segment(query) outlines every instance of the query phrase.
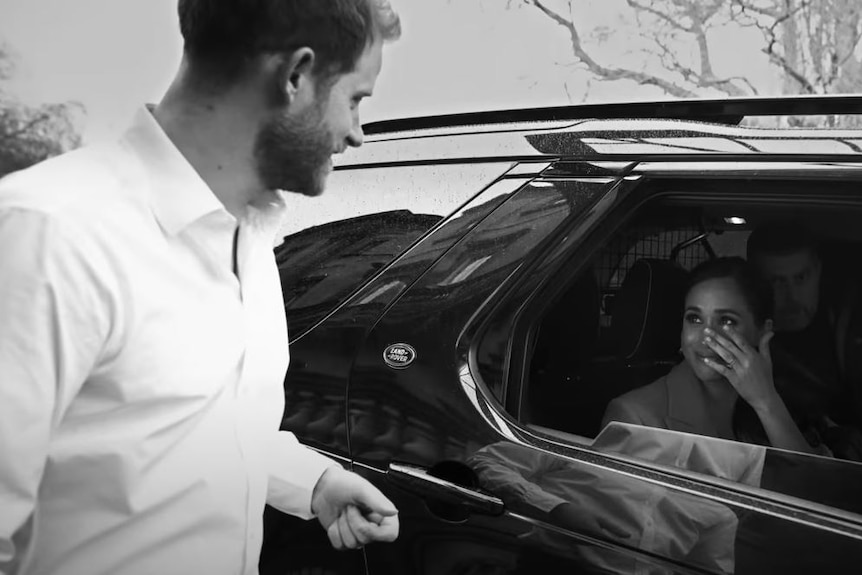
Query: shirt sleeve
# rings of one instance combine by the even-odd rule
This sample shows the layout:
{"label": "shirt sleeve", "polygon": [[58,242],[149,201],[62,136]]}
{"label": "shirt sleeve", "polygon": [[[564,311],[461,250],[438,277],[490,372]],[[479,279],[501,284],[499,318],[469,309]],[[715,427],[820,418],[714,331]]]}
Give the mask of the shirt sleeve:
{"label": "shirt sleeve", "polygon": [[551,492],[543,487],[545,476],[564,469],[566,465],[561,458],[517,445],[502,443],[496,443],[481,449],[469,457],[468,464],[477,474],[482,487],[500,497],[506,504],[518,509],[538,510],[547,513],[567,500]]}
{"label": "shirt sleeve", "polygon": [[87,249],[63,234],[58,223],[49,216],[36,211],[14,208],[0,209],[0,367],[0,530],[0,572],[14,564],[24,550],[16,548],[16,543],[26,540],[25,527],[30,524],[49,450],[49,441],[64,412],[92,369],[107,334],[107,322],[98,319],[100,294],[93,288],[92,271],[83,254]]}
{"label": "shirt sleeve", "polygon": [[339,465],[337,462],[300,443],[292,433],[285,431],[273,433],[273,444],[267,498],[267,503],[283,512],[306,519],[314,516],[311,510],[311,499],[314,488],[325,470],[330,467]]}

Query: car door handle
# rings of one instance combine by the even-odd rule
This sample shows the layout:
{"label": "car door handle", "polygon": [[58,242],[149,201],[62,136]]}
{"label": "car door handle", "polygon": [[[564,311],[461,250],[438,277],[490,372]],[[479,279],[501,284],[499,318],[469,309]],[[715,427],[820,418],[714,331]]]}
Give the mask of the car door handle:
{"label": "car door handle", "polygon": [[483,493],[471,488],[462,486],[442,478],[432,475],[425,468],[396,463],[390,463],[387,476],[392,483],[427,500],[457,506],[475,513],[494,516],[501,515],[505,510],[505,506],[502,500],[494,496]]}

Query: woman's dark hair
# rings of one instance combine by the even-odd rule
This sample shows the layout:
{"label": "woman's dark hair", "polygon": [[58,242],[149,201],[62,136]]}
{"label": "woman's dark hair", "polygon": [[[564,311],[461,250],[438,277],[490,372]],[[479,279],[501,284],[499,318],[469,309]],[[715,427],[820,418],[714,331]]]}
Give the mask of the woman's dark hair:
{"label": "woman's dark hair", "polygon": [[[706,261],[693,269],[688,278],[686,296],[692,288],[706,281],[714,279],[732,279],[738,287],[757,325],[762,326],[766,320],[771,318],[773,310],[773,296],[771,287],[761,279],[751,264],[739,257],[723,257]],[[735,403],[732,419],[732,426],[736,440],[769,446],[767,435],[758,416],[750,405],[740,396]]]}
{"label": "woman's dark hair", "polygon": [[734,281],[741,293],[758,326],[762,326],[767,319],[771,319],[773,311],[773,295],[771,287],[761,278],[751,264],[739,257],[722,257],[703,262],[693,269],[690,273],[685,291],[686,295],[697,285],[706,281],[716,279],[729,279]]}
{"label": "woman's dark hair", "polygon": [[387,0],[178,0],[178,13],[185,54],[198,73],[216,85],[227,84],[240,75],[246,62],[261,54],[294,51],[302,47],[310,47],[316,52],[315,72],[327,76],[351,71],[367,46],[377,40],[388,41],[400,37],[400,20]]}

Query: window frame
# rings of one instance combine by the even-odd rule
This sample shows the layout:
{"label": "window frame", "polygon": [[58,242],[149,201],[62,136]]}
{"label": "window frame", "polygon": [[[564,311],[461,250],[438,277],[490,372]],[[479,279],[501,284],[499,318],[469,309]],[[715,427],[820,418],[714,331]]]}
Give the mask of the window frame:
{"label": "window frame", "polygon": [[[682,481],[693,493],[738,505],[740,496],[746,501],[744,505],[802,523],[823,526],[834,519],[852,531],[862,530],[862,514],[761,487],[753,487],[679,468],[670,468],[625,455],[597,453],[588,446],[592,439],[524,423],[522,411],[526,378],[529,374],[529,358],[536,334],[537,319],[568,288],[588,264],[596,251],[635,217],[644,204],[663,198],[695,199],[699,201],[726,202],[735,198],[751,203],[760,202],[782,203],[787,198],[776,193],[774,187],[793,178],[798,179],[798,166],[789,172],[769,171],[764,175],[758,174],[759,165],[748,172],[736,164],[732,178],[723,173],[711,178],[709,174],[690,172],[676,175],[664,170],[655,170],[657,177],[645,177],[637,172],[619,180],[614,189],[620,194],[606,205],[601,217],[585,226],[584,217],[568,222],[555,236],[562,241],[541,254],[513,282],[504,293],[477,315],[465,334],[470,359],[469,365],[478,389],[484,391],[488,402],[526,445],[568,457],[578,454],[576,460],[598,458],[613,469],[619,464],[629,473],[644,478],[669,475]],[[862,209],[862,192],[851,189],[862,177],[859,166],[850,164],[845,172],[838,167],[806,179],[833,184],[828,193],[807,192],[793,195],[796,204],[813,203],[838,207],[847,205]],[[476,360],[476,350],[490,329],[508,329],[502,401],[496,401],[489,393]],[[773,185],[766,193],[755,195],[746,192],[726,193],[729,183],[741,179],[757,184],[767,182]],[[712,184],[716,188],[708,191],[684,192],[671,190],[687,182],[697,185]]]}
{"label": "window frame", "polygon": [[[288,200],[288,209],[297,209],[300,226],[288,220],[297,215],[292,212],[280,230],[281,237],[273,248],[282,285],[283,299],[289,292],[293,299],[284,302],[291,343],[298,341],[377,278],[380,273],[455,217],[490,189],[498,185],[518,163],[496,159],[491,161],[438,164],[401,164],[381,166],[352,166],[340,168],[335,172],[343,181],[330,183],[330,189],[322,199],[299,197],[293,193]],[[326,279],[328,274],[319,275],[310,269],[328,271],[328,266],[340,260],[342,267],[347,259],[342,248],[334,249],[327,259],[312,261],[309,257],[303,263],[304,277],[287,280],[283,277],[290,273],[290,254],[284,255],[291,241],[306,241],[310,237],[322,245],[340,245],[338,238],[332,242],[321,232],[326,231],[331,235],[340,230],[342,234],[354,223],[377,221],[384,222],[399,219],[428,220],[429,224],[403,234],[411,236],[410,241],[404,241],[401,249],[388,258],[381,258],[373,270],[365,266],[365,275],[343,283],[335,297],[329,296],[320,302],[297,307],[295,302],[308,300],[318,285],[332,286]],[[327,202],[337,202],[340,197],[367,198],[372,210],[366,206],[356,214],[341,212],[334,218],[326,212]],[[426,191],[430,187],[436,191],[432,196],[435,212],[423,211],[423,206],[429,209]],[[379,199],[362,187],[370,182],[379,186]],[[310,211],[310,206],[317,206],[313,222],[303,220],[303,213]],[[449,177],[428,178],[429,173],[441,172]],[[361,260],[367,252],[354,254],[353,261]],[[290,289],[304,283],[310,284],[302,290]],[[384,237],[379,245],[387,244],[390,240]],[[301,243],[302,249],[306,252],[310,247]],[[408,186],[406,182],[422,184]],[[399,194],[398,202],[391,199]]]}

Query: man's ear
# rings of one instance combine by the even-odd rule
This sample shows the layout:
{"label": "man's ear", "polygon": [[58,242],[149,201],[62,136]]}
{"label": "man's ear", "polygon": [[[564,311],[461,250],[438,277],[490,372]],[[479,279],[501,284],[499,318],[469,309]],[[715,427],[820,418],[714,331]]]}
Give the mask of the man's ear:
{"label": "man's ear", "polygon": [[769,332],[774,331],[774,324],[772,319],[766,319],[764,323],[763,333],[767,333]]}
{"label": "man's ear", "polygon": [[283,56],[276,80],[278,84],[278,88],[286,102],[290,104],[302,96],[304,91],[313,90],[312,79],[315,57],[315,53],[311,48],[303,47]]}

